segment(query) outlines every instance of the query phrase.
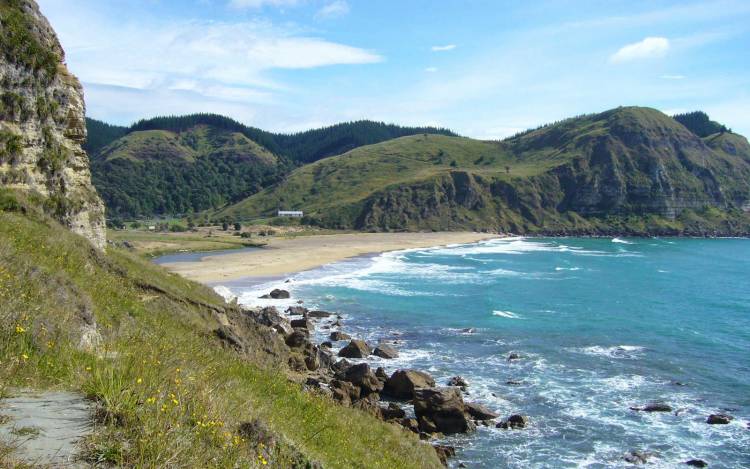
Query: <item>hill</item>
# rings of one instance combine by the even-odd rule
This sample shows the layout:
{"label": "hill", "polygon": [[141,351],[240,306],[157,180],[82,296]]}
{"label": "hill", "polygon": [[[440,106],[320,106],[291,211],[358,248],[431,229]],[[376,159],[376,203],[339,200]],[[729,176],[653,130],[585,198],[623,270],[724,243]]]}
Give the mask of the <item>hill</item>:
{"label": "hill", "polygon": [[750,218],[744,210],[750,209],[750,154],[744,137],[727,133],[700,138],[675,120],[652,108],[626,107],[586,116],[581,116],[533,130],[500,142],[485,142],[464,138],[435,135],[415,135],[361,148],[299,168],[278,185],[217,212],[215,216],[241,219],[272,216],[277,207],[306,211],[307,221],[324,226],[368,230],[423,230],[484,229],[518,233],[581,234],[734,234],[750,232]]}
{"label": "hill", "polygon": [[87,120],[89,135],[87,146],[92,152],[94,182],[104,199],[110,214],[117,217],[134,217],[188,213],[216,207],[239,200],[277,182],[297,165],[311,162],[367,144],[378,143],[392,138],[420,133],[451,133],[444,129],[404,127],[368,121],[351,122],[294,134],[275,134],[247,126],[226,117],[212,114],[196,114],[187,116],[168,116],[139,121],[129,128],[113,126],[91,119]]}

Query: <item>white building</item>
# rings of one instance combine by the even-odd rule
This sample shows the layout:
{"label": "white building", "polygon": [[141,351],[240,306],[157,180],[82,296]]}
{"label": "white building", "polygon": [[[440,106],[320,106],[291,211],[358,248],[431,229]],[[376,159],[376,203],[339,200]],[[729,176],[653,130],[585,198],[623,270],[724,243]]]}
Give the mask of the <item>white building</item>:
{"label": "white building", "polygon": [[299,218],[303,217],[303,211],[290,211],[279,210],[278,209],[277,216],[282,217],[288,217]]}

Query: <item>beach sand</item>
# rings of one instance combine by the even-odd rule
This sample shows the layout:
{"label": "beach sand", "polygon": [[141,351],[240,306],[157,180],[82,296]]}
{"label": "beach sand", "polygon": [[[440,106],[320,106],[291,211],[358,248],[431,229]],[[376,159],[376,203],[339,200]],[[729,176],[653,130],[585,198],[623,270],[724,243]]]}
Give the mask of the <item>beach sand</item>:
{"label": "beach sand", "polygon": [[217,256],[208,255],[197,262],[185,262],[162,264],[168,269],[192,280],[204,283],[211,283],[249,277],[278,276],[311,269],[323,265],[359,255],[397,250],[474,242],[499,236],[494,234],[470,232],[426,232],[424,233],[355,233],[303,236],[292,238],[271,238],[266,246],[255,251]]}

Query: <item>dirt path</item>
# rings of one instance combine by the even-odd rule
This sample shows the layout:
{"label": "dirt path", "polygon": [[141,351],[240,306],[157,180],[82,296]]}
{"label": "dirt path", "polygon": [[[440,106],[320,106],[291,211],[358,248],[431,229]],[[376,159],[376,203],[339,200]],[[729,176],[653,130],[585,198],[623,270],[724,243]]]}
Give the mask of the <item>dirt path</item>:
{"label": "dirt path", "polygon": [[75,462],[74,458],[77,448],[76,443],[92,431],[92,418],[93,404],[78,394],[67,392],[41,392],[21,391],[10,397],[0,401],[0,415],[4,416],[0,421],[0,439],[16,448],[12,456],[15,460],[31,464],[61,468],[75,468],[88,466]]}

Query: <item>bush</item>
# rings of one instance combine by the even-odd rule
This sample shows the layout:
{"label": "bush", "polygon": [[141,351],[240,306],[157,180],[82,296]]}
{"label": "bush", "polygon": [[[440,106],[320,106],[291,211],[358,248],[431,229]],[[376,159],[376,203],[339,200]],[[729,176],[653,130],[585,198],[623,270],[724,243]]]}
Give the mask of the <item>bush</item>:
{"label": "bush", "polygon": [[174,224],[169,227],[169,231],[172,232],[183,232],[187,231],[188,228],[185,226],[181,224]]}
{"label": "bush", "polygon": [[252,236],[253,235],[249,232],[244,232],[240,234],[241,239],[242,238],[251,238]]}
{"label": "bush", "polygon": [[0,164],[7,162],[13,163],[16,159],[17,155],[22,151],[22,137],[14,133],[7,131],[0,131]]}

